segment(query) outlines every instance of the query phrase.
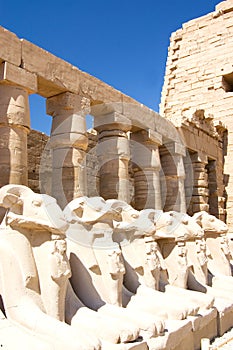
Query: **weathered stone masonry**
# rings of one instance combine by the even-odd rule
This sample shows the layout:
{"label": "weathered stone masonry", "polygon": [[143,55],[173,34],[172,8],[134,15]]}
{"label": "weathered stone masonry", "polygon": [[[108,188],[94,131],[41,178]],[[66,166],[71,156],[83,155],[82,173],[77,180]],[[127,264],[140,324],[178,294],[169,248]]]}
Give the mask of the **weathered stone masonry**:
{"label": "weathered stone masonry", "polygon": [[[0,130],[4,141],[1,145],[0,160],[0,172],[4,175],[0,179],[0,186],[10,183],[28,184],[28,177],[27,140],[28,138],[30,164],[29,175],[29,183],[34,189],[48,193],[57,198],[58,202],[62,207],[72,199],[81,195],[89,195],[98,194],[104,197],[117,198],[128,202],[132,199],[136,207],[152,207],[161,208],[161,194],[159,186],[160,159],[158,149],[159,145],[167,143],[172,144],[173,156],[178,156],[182,166],[184,153],[181,157],[179,151],[183,146],[182,140],[171,122],[167,121],[153,111],[97,79],[81,71],[77,68],[42,49],[4,29],[0,27],[0,69],[1,109]],[[45,98],[47,113],[53,117],[51,135],[39,160],[38,151],[30,140],[33,134],[28,135],[30,128],[30,108],[27,95],[32,93],[37,93]],[[95,152],[99,163],[91,177],[86,171],[92,167],[86,165],[91,159],[89,153],[90,145],[86,128],[86,117],[89,113],[94,117],[97,143],[93,150],[92,162]],[[135,152],[135,148],[132,144],[141,144],[140,157]],[[144,178],[141,182],[138,169],[144,167]],[[183,211],[186,207],[184,195],[179,206]],[[41,137],[41,146],[41,151],[46,140]],[[143,195],[145,197],[144,204],[140,202]],[[96,177],[96,186],[92,183]],[[129,173],[133,175],[133,179],[129,177]],[[179,184],[183,185],[183,179]],[[145,156],[147,159],[144,165]]]}
{"label": "weathered stone masonry", "polygon": [[[233,223],[233,197],[232,159],[233,123],[232,119],[233,109],[233,20],[233,0],[228,0],[218,4],[214,12],[200,18],[195,19],[183,24],[182,28],[172,34],[168,57],[160,110],[161,115],[171,120],[182,129],[182,123],[184,119],[191,119],[198,111],[202,111],[207,121],[213,119],[213,123],[218,126],[218,130],[223,133],[224,144],[220,143],[220,148],[224,145],[223,153],[224,159],[216,149],[216,144],[211,142],[208,136],[209,131],[196,129],[189,134],[192,139],[199,133],[200,138],[198,147],[200,169],[204,170],[204,163],[207,170],[212,168],[206,163],[216,161],[216,175],[217,179],[216,194],[219,208],[224,208],[224,195],[226,200],[227,222],[231,227]],[[224,162],[225,181],[223,185],[223,174],[221,170],[221,162]],[[206,203],[204,190],[202,196],[203,205]],[[224,185],[226,185],[226,193],[224,193]],[[217,121],[221,120],[221,126]],[[189,147],[188,137],[186,139]],[[213,192],[213,185],[211,191]]]}
{"label": "weathered stone masonry", "polygon": [[[6,178],[1,178],[1,186],[9,182],[28,183],[34,190],[49,193],[56,197],[62,207],[73,198],[84,194],[89,196],[100,195],[106,198],[117,198],[131,203],[138,209],[153,207],[158,209],[187,211],[192,214],[200,210],[208,211],[225,220],[225,193],[223,165],[223,150],[227,134],[225,122],[221,123],[214,119],[205,105],[199,100],[189,107],[185,107],[188,102],[192,102],[195,94],[196,85],[188,86],[191,99],[181,101],[182,89],[174,84],[179,82],[185,85],[186,75],[170,62],[179,62],[178,58],[172,55],[178,52],[183,39],[181,34],[174,34],[175,48],[169,56],[161,106],[162,115],[165,119],[153,111],[97,79],[25,40],[21,40],[7,30],[0,28],[0,39],[1,43],[10,42],[7,51],[2,44],[0,48],[1,66],[0,85],[2,92],[1,96],[12,96],[14,91],[20,92],[20,101],[24,101],[20,111],[21,119],[18,118],[18,111],[11,107],[6,97],[3,105],[8,106],[1,122],[2,131],[10,135],[17,128],[20,147],[25,147],[28,138],[29,163],[28,172],[23,173],[24,179],[21,178],[22,171],[16,172],[17,179],[11,178],[15,173],[9,164]],[[29,108],[26,94],[37,93],[45,98],[47,113],[53,117],[51,139],[33,132],[28,134],[30,129]],[[13,144],[6,136],[5,153],[1,152],[0,161],[1,171],[6,172],[6,158],[5,154],[12,153],[17,156]],[[26,147],[18,152],[18,161],[14,160],[14,164],[19,163],[21,167],[27,167]],[[88,136],[85,119],[89,113],[94,119],[94,131]],[[169,108],[170,95],[174,93],[179,88],[179,97],[174,98],[173,104]],[[215,21],[224,14],[207,15]],[[173,77],[175,73],[179,76],[178,82]],[[38,143],[35,148],[34,137]],[[211,88],[208,92],[216,91]]]}

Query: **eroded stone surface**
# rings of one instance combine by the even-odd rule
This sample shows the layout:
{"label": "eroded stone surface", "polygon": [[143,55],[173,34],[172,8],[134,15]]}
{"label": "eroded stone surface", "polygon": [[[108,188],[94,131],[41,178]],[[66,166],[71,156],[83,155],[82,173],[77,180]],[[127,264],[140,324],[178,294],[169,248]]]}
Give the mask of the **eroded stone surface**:
{"label": "eroded stone surface", "polygon": [[[228,41],[231,36],[232,0],[219,3],[215,12],[186,24],[172,36],[161,106],[162,117],[143,105],[57,57],[25,40],[21,40],[4,28],[0,28],[0,170],[1,174],[0,193],[2,223],[1,227],[0,290],[6,315],[0,317],[1,342],[11,346],[13,331],[17,342],[23,341],[26,348],[95,350],[104,349],[197,350],[202,336],[211,338],[222,334],[232,326],[233,305],[232,300],[232,252],[226,225],[218,219],[225,219],[225,205],[228,211],[227,219],[231,232],[231,113],[232,67],[228,62],[232,56]],[[51,140],[32,132],[29,142],[29,163],[27,163],[27,136],[30,126],[28,94],[35,92],[47,98],[47,111],[53,118]],[[85,119],[90,112],[94,119],[94,129],[88,137]],[[28,185],[38,192],[47,193],[41,196],[23,185]],[[207,49],[211,57],[211,64],[204,53]],[[49,194],[55,196],[64,213]],[[225,196],[225,184],[227,189],[227,204]],[[31,331],[37,335],[32,340]],[[221,117],[221,122],[214,120]]]}

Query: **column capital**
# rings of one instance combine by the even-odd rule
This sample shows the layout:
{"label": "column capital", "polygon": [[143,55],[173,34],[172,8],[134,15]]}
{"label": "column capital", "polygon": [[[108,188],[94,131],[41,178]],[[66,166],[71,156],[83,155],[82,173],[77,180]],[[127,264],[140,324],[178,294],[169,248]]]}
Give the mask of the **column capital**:
{"label": "column capital", "polygon": [[5,84],[0,84],[0,124],[5,125],[9,125],[13,127],[22,127],[26,128],[30,131],[30,114],[28,98],[28,94],[26,90],[21,87]]}
{"label": "column capital", "polygon": [[123,137],[127,139],[128,139],[127,132],[123,130],[119,129],[111,129],[109,130],[104,130],[99,132],[98,135],[98,140],[101,141],[105,139],[106,138],[110,138]]}
{"label": "column capital", "polygon": [[174,141],[170,141],[165,143],[164,144],[164,145],[171,154],[176,155],[186,156],[186,147],[182,144]]}
{"label": "column capital", "polygon": [[159,146],[162,145],[162,135],[159,133],[151,129],[147,129],[143,130],[143,129],[132,133],[131,135],[131,139],[135,141],[137,141],[150,144],[155,144]]}
{"label": "column capital", "polygon": [[94,122],[94,127],[97,131],[102,132],[100,131],[108,130],[119,129],[125,132],[130,131],[131,129],[131,123],[130,119],[129,119],[122,114],[121,114],[114,111],[113,112],[95,117]]}
{"label": "column capital", "polygon": [[90,109],[90,103],[89,99],[73,93],[67,92],[48,98],[46,104],[47,110],[47,114],[53,115],[53,118],[50,143],[52,148],[67,147],[76,147],[81,149],[86,150],[88,145],[88,140],[86,130],[86,123],[85,116],[89,113]]}
{"label": "column capital", "polygon": [[66,92],[58,95],[47,98],[46,103],[46,113],[54,117],[63,114],[77,114],[85,116],[86,115],[90,113],[90,100],[87,98],[70,92]]}
{"label": "column capital", "polygon": [[202,152],[196,152],[192,154],[191,153],[190,157],[192,161],[192,162],[199,163],[207,164],[208,162],[208,157],[206,153]]}
{"label": "column capital", "polygon": [[30,128],[30,118],[28,98],[28,94],[25,89],[12,85],[4,84],[0,84],[0,135],[1,139],[0,146],[0,186],[10,183],[27,185],[28,180],[27,157],[27,134]]}

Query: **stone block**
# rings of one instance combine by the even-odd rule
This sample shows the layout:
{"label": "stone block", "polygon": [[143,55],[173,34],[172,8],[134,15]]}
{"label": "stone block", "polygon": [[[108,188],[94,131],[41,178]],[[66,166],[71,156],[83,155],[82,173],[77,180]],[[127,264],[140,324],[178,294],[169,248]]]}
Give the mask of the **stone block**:
{"label": "stone block", "polygon": [[[29,71],[38,75],[38,93],[45,97],[50,97],[66,91],[69,91],[75,93],[79,93],[83,96],[90,98],[95,104],[99,103],[118,102],[122,101],[122,93],[96,78],[86,73],[81,71],[77,68],[43,49],[23,39],[21,40],[22,46],[22,67]],[[132,98],[131,101],[135,101]]]}
{"label": "stone block", "polygon": [[15,65],[18,66],[21,64],[21,43],[19,39],[16,35],[6,29],[2,27],[0,27],[0,62],[2,62],[6,61]]}
{"label": "stone block", "polygon": [[231,0],[227,0],[229,1],[223,1],[218,4],[218,6],[217,4],[215,8],[218,13],[219,11],[222,12],[226,13],[232,11],[233,11],[233,1]]}
{"label": "stone block", "polygon": [[0,66],[0,83],[3,83],[15,85],[22,87],[29,93],[36,93],[37,91],[37,78],[36,74],[31,73],[23,69],[12,64],[7,62],[3,62]]}
{"label": "stone block", "polygon": [[[89,98],[93,101],[92,105],[98,104],[101,103],[122,102],[122,98],[123,94],[119,91],[110,86],[102,81],[94,77],[87,73],[80,71],[79,84],[79,90],[82,95]],[[135,101],[134,99],[134,103],[139,104]]]}
{"label": "stone block", "polygon": [[26,40],[22,39],[21,41],[22,45],[22,68],[23,68],[30,72],[38,75],[38,93],[44,97],[48,97],[56,95],[65,91],[71,91],[77,93],[79,92],[79,69],[55,56],[47,51],[31,43]]}
{"label": "stone block", "polygon": [[197,196],[199,195],[204,196],[208,196],[209,192],[208,188],[196,187],[193,189],[193,195],[197,195]]}
{"label": "stone block", "polygon": [[200,180],[198,179],[199,180],[194,180],[193,183],[194,186],[205,187],[203,188],[208,188],[208,181],[204,180]]}
{"label": "stone block", "polygon": [[192,203],[195,204],[208,204],[208,198],[207,196],[203,196],[199,195],[201,196],[193,196],[192,199]]}
{"label": "stone block", "polygon": [[124,108],[124,106],[122,102],[120,101],[121,102],[117,102],[101,103],[95,104],[91,106],[91,114],[96,118],[102,117],[105,115],[107,115],[115,112],[121,114],[123,114]]}
{"label": "stone block", "polygon": [[131,126],[131,121],[129,118],[125,117],[125,115],[114,112],[111,113],[96,117],[94,121],[94,127],[95,129],[100,131],[105,130],[110,130],[119,129],[125,131],[126,131],[130,130]]}
{"label": "stone block", "polygon": [[209,209],[209,205],[207,204],[194,204],[192,207],[193,213],[195,213],[201,211],[207,211],[208,213]]}

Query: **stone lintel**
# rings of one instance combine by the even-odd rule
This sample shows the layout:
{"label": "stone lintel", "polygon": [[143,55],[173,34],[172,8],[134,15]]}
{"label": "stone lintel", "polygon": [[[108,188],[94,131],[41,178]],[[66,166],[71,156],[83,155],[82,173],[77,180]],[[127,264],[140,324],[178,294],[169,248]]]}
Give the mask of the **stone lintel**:
{"label": "stone lintel", "polygon": [[[71,91],[75,93],[79,93],[79,69],[52,54],[45,50],[35,45],[24,39],[21,39],[22,47],[22,68],[23,68],[30,72],[37,74],[40,79],[38,79],[38,91],[41,95],[45,97],[49,97],[65,91]],[[46,85],[49,84],[49,87]]]}
{"label": "stone lintel", "polygon": [[0,64],[0,83],[3,84],[8,84],[22,87],[23,88],[29,93],[36,93],[37,91],[37,79],[36,75],[27,71],[8,62],[3,62],[5,63]]}
{"label": "stone lintel", "polygon": [[[79,70],[80,77],[79,90],[82,95],[88,98],[92,101],[92,105],[95,105],[100,103],[121,102],[124,98],[124,94],[102,81],[95,77],[94,77],[87,73],[80,71]],[[130,100],[137,104],[138,102],[132,99]],[[129,96],[128,99],[130,99]]]}
{"label": "stone lintel", "polygon": [[46,98],[52,97],[56,95],[60,94],[67,91],[67,89],[63,87],[57,85],[54,81],[50,81],[38,75],[37,74],[38,86],[38,94],[43,97]]}
{"label": "stone lintel", "polygon": [[137,131],[145,128],[145,120],[146,122],[146,128],[150,129],[155,130],[155,123],[156,121],[155,116],[155,112],[150,109],[142,104],[140,104],[124,103],[123,110],[123,114],[132,121],[132,131]]}
{"label": "stone lintel", "polygon": [[[46,98],[52,97],[61,93],[70,92],[88,98],[93,109],[98,105],[105,104],[114,103],[118,104],[117,112],[124,115],[128,119],[131,126],[130,130],[138,130],[144,127],[146,121],[147,128],[155,130],[166,138],[179,141],[176,130],[172,124],[147,107],[91,75],[80,70],[76,67],[24,39],[19,39],[16,35],[1,27],[0,28],[0,63],[7,62],[21,68],[16,72],[25,79],[29,77],[28,73],[31,73],[37,77],[37,93]],[[8,77],[9,81],[14,79],[9,74],[14,74],[11,70],[8,74]],[[29,86],[29,93],[30,89],[34,91],[34,87]],[[23,70],[27,71],[24,75]]]}
{"label": "stone lintel", "polygon": [[144,121],[146,120],[146,127],[155,130],[155,112],[154,112],[145,106],[136,102],[136,101],[129,97],[122,94],[122,100],[117,102],[100,103],[98,104],[92,105],[91,110],[91,114],[96,118],[100,117],[104,117],[114,112],[123,115],[131,121],[131,130],[134,132],[144,129],[145,125]]}
{"label": "stone lintel", "polygon": [[[24,39],[21,39],[22,49],[22,67],[28,71],[37,74],[38,78],[38,93],[47,98],[67,91],[87,97],[95,104],[106,102],[121,102],[123,99],[123,94],[119,91],[91,75],[80,70],[78,68],[45,50]],[[128,98],[131,102],[137,103],[135,100]]]}
{"label": "stone lintel", "polygon": [[11,63],[17,66],[20,66],[21,62],[21,44],[20,40],[15,34],[0,26],[0,62],[2,62],[6,61]]}

